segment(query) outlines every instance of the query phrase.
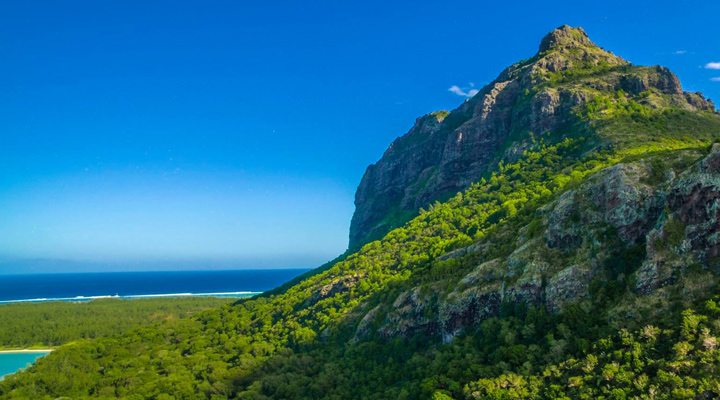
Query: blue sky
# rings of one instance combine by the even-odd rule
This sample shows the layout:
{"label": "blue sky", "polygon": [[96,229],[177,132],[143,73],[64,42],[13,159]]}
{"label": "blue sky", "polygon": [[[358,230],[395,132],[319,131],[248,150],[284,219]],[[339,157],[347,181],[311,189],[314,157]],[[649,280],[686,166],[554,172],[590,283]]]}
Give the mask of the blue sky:
{"label": "blue sky", "polygon": [[[416,117],[433,110],[455,108],[466,94],[495,78],[504,67],[535,52],[542,35],[564,23],[584,27],[594,41],[637,64],[663,64],[677,73],[687,90],[699,91],[720,100],[720,34],[717,27],[720,3],[713,1],[607,1],[582,6],[577,2],[494,2],[462,1],[362,2],[118,1],[1,2],[0,13],[0,273],[27,270],[201,268],[293,267],[314,266],[345,250],[355,188],[367,164],[376,161],[393,138],[407,131]],[[48,268],[36,260],[54,260]]]}

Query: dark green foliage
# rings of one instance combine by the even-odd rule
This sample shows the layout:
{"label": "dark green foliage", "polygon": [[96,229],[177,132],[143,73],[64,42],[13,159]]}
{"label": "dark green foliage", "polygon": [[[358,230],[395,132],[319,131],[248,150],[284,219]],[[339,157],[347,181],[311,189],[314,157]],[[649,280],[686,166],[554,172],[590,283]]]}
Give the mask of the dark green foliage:
{"label": "dark green foliage", "polygon": [[559,363],[549,365],[536,374],[525,375],[514,373],[506,373],[497,377],[480,379],[465,385],[462,398],[473,399],[600,399],[652,398],[659,399],[680,399],[717,398],[720,394],[720,352],[718,347],[719,317],[716,298],[697,308],[683,311],[675,324],[663,328],[649,324],[634,332],[623,330],[597,341],[586,355],[576,358],[568,358]]}
{"label": "dark green foliage", "polygon": [[680,245],[685,236],[685,225],[680,221],[675,218],[670,218],[666,223],[663,228],[663,236],[659,244],[660,248],[667,248],[669,249]]}
{"label": "dark green foliage", "polygon": [[590,292],[599,309],[601,309],[622,296],[628,287],[632,287],[632,274],[640,265],[645,256],[645,244],[638,244],[630,246],[624,246],[620,243],[615,243],[615,249],[605,261],[605,275],[595,278],[590,286]]}
{"label": "dark green foliage", "polygon": [[[566,191],[577,187],[597,172],[621,162],[640,161],[654,164],[646,183],[662,183],[664,166],[677,167],[708,147],[720,134],[720,115],[671,106],[676,99],[652,91],[635,95],[586,83],[613,83],[619,72],[651,73],[602,54],[616,64],[588,64],[602,49],[590,47],[585,54],[569,48],[574,67],[553,75],[528,77],[537,84],[527,88],[517,102],[519,117],[530,113],[530,98],[539,90],[565,85],[574,88],[586,102],[576,106],[560,129],[535,135],[522,129],[515,130],[503,150],[523,140],[514,158],[498,157],[496,167],[466,190],[428,207],[406,223],[410,214],[392,213],[386,222],[398,228],[281,288],[258,297],[184,318],[138,327],[119,336],[79,341],[61,347],[31,368],[0,383],[0,397],[46,399],[68,396],[72,398],[185,399],[322,399],[489,398],[493,399],[558,398],[713,398],[719,396],[717,339],[720,313],[716,299],[684,311],[691,285],[669,288],[652,323],[639,316],[627,318],[618,309],[639,302],[632,290],[633,277],[645,256],[645,243],[623,243],[612,229],[601,232],[599,241],[611,251],[596,258],[603,272],[591,285],[589,298],[567,306],[556,314],[521,302],[501,302],[498,313],[473,323],[451,341],[443,343],[435,316],[438,300],[462,284],[461,279],[483,262],[508,258],[522,238],[539,239],[546,228],[542,208]],[[393,336],[378,331],[396,305],[399,294],[417,289],[429,298],[420,316],[429,319],[423,329]],[[469,119],[470,107],[463,107],[451,113],[426,116],[452,130]],[[535,250],[548,254],[554,268],[566,266],[570,254],[541,244]],[[670,224],[665,240],[671,245],[679,240],[682,227]],[[537,57],[504,71],[502,77],[517,76]],[[476,253],[456,253],[471,245],[481,248]],[[570,223],[580,223],[580,214],[570,217]],[[365,317],[366,333],[358,333]]]}
{"label": "dark green foliage", "polygon": [[142,299],[127,300],[103,299],[80,303],[62,302],[34,303],[20,303],[0,305],[0,348],[55,347],[74,340],[112,336],[122,334],[140,326],[189,317],[198,312],[228,304],[232,299],[205,297],[192,297],[188,298]]}
{"label": "dark green foliage", "polygon": [[[548,365],[585,352],[596,339],[611,333],[600,308],[614,301],[609,293],[603,301],[571,308],[564,314],[554,317],[544,311],[519,304],[503,304],[501,317],[488,319],[448,345],[439,346],[439,337],[422,335],[388,341],[380,337],[353,343],[359,309],[368,310],[376,305],[391,304],[399,292],[424,281],[452,283],[478,262],[471,257],[442,261],[437,256],[477,240],[497,243],[483,257],[508,256],[514,241],[501,238],[529,224],[536,219],[533,210],[591,174],[626,157],[635,157],[636,151],[624,153],[593,153],[590,158],[577,151],[583,139],[567,139],[525,154],[519,162],[499,165],[498,172],[445,203],[435,204],[405,226],[285,290],[198,315],[138,329],[117,338],[82,341],[62,347],[27,371],[0,383],[0,394],[7,397],[32,398],[115,396],[145,398],[214,398],[423,398],[438,393],[461,396],[464,385],[479,378],[491,379],[506,373],[534,374]],[[637,249],[631,248],[608,259],[615,267],[610,269],[618,284],[613,293],[623,291],[628,279],[623,278],[636,267]],[[683,148],[688,144],[671,142],[644,146],[642,153],[650,157],[656,149]],[[318,295],[323,289],[334,294],[324,297]]]}

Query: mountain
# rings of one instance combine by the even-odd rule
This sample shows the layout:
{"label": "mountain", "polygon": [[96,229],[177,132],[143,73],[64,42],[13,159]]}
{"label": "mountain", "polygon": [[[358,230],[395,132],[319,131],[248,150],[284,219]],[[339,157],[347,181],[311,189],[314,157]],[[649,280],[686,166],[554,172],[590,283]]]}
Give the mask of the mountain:
{"label": "mountain", "polygon": [[508,67],[496,80],[453,111],[428,114],[392,144],[379,162],[369,168],[358,189],[350,252],[297,281],[258,297],[190,318],[168,321],[127,334],[66,344],[28,370],[0,382],[2,398],[121,398],[356,399],[713,398],[720,396],[720,309],[717,294],[720,266],[720,115],[703,95],[684,92],[676,76],[666,68],[635,66],[593,44],[581,29],[562,26],[543,38],[537,55]]}
{"label": "mountain", "polygon": [[476,95],[454,110],[433,112],[417,119],[411,130],[393,142],[378,162],[368,167],[355,194],[356,209],[350,229],[350,248],[355,249],[371,240],[378,239],[391,230],[402,225],[417,214],[418,210],[437,200],[445,200],[491,172],[500,161],[513,161],[529,146],[532,138],[567,129],[575,120],[572,110],[585,104],[597,94],[621,91],[630,98],[643,97],[642,103],[656,108],[671,106],[687,110],[714,110],[713,105],[699,94],[683,92],[677,77],[664,67],[636,67],[591,42],[582,29],[563,26],[548,34],[541,42],[539,51],[534,57],[510,66]]}

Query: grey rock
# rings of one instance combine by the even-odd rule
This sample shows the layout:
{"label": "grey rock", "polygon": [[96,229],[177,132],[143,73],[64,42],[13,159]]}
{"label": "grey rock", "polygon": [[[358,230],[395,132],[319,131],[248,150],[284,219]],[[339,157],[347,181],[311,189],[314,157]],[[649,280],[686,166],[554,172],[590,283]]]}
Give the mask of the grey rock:
{"label": "grey rock", "polygon": [[600,210],[604,222],[616,228],[621,239],[630,242],[636,242],[645,236],[654,223],[661,210],[662,204],[662,198],[654,189],[640,182],[641,178],[647,173],[647,168],[641,164],[619,164],[604,171],[599,175],[598,184],[591,186],[588,195],[595,209]]}
{"label": "grey rock", "polygon": [[424,292],[421,288],[417,287],[413,289],[402,293],[397,297],[392,306],[392,311],[388,313],[384,322],[379,329],[380,335],[384,337],[407,336],[415,333],[422,332],[430,334],[437,331],[438,324],[436,316],[436,312],[429,310],[436,302],[435,297],[432,292]]}
{"label": "grey rock", "polygon": [[550,311],[557,312],[566,304],[587,297],[589,293],[588,291],[590,282],[593,276],[590,270],[577,265],[573,265],[565,268],[552,277],[549,281],[545,290],[545,299],[547,307]]}
{"label": "grey rock", "polygon": [[580,223],[580,218],[579,211],[576,206],[575,197],[575,191],[570,190],[562,194],[556,203],[547,218],[547,228],[544,235],[547,246],[551,248],[557,248],[566,250],[577,247],[582,240],[582,226]]}

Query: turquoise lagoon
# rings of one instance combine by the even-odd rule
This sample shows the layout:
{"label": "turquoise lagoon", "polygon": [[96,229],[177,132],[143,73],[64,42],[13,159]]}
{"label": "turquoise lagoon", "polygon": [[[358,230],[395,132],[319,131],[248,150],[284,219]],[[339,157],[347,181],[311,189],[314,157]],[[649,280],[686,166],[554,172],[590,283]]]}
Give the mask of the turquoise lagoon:
{"label": "turquoise lagoon", "polygon": [[11,374],[29,366],[39,358],[48,354],[50,352],[4,352],[0,354],[0,379],[6,375]]}

